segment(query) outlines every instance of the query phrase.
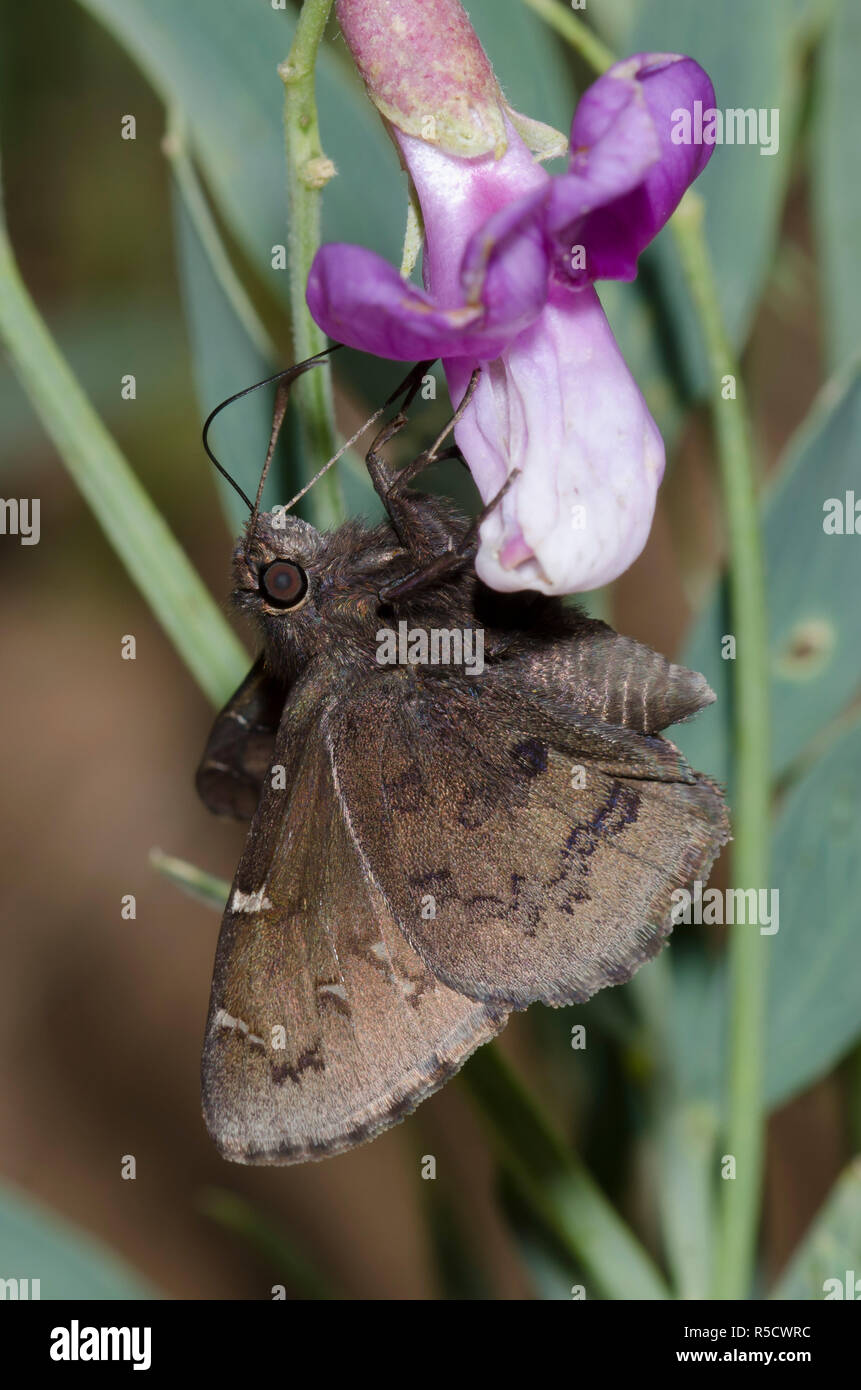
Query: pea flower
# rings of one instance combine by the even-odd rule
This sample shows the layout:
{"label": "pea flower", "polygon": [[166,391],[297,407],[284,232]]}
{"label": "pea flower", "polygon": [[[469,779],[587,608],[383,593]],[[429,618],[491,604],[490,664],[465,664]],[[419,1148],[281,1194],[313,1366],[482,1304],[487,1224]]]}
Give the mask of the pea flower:
{"label": "pea flower", "polygon": [[461,401],[476,365],[484,369],[476,392],[456,431],[457,441],[485,502],[496,496],[513,471],[519,474],[482,526],[476,568],[484,582],[501,591],[532,589],[553,595],[588,590],[613,580],[637,558],[648,537],[665,462],[662,438],[617,346],[594,288],[595,279],[632,280],[640,256],[708,161],[712,146],[673,142],[680,111],[713,104],[714,92],[706,73],[692,59],[676,54],[637,54],[614,65],[585,92],[573,117],[567,173],[552,177],[539,160],[559,150],[549,129],[510,110],[459,0],[336,0],[340,26],[371,96],[387,123],[418,197],[424,228],[423,288],[408,281],[381,257],[362,247],[330,243],[319,250],[309,275],[307,299],[313,317],[329,336],[354,348],[399,361],[441,357],[453,401]]}

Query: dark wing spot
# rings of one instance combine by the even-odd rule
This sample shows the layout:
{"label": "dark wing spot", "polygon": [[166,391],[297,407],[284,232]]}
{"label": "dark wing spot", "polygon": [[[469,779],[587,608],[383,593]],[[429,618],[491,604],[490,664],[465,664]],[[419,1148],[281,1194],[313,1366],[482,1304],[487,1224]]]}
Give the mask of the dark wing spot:
{"label": "dark wing spot", "polygon": [[559,873],[547,882],[547,889],[557,888],[564,884],[569,890],[568,911],[573,903],[588,901],[587,884],[591,868],[591,858],[600,847],[602,842],[614,838],[637,820],[641,797],[635,789],[615,780],[611,785],[608,798],[600,804],[590,820],[573,826],[562,849]]}
{"label": "dark wing spot", "polygon": [[539,739],[530,737],[509,748],[510,755],[525,774],[531,777],[544,773],[547,769],[548,755],[547,745]]}
{"label": "dark wing spot", "polygon": [[309,1069],[318,1072],[325,1070],[325,1063],[320,1054],[321,1043],[317,1042],[315,1046],[301,1054],[294,1066],[287,1063],[272,1064],[272,1078],[275,1084],[282,1085],[288,1080],[300,1086],[303,1072]]}
{"label": "dark wing spot", "polygon": [[499,794],[496,788],[488,784],[479,784],[466,789],[459,803],[457,815],[459,824],[468,830],[477,830],[493,816],[499,799]]}
{"label": "dark wing spot", "polygon": [[419,765],[416,761],[396,776],[387,776],[383,784],[388,808],[391,812],[402,814],[421,813],[425,804],[425,792],[423,779]]}
{"label": "dark wing spot", "polygon": [[452,881],[452,873],[448,870],[438,870],[410,876],[409,881],[413,887],[431,889],[445,887]]}
{"label": "dark wing spot", "polygon": [[598,834],[609,838],[618,834],[629,825],[637,821],[640,803],[640,794],[633,788],[614,780],[608,801],[601,805],[591,823],[591,828]]}

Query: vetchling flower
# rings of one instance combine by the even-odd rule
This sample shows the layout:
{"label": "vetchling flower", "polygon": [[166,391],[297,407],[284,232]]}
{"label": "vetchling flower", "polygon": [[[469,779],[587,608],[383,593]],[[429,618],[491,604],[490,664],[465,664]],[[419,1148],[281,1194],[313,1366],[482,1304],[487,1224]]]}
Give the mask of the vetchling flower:
{"label": "vetchling flower", "polygon": [[476,568],[483,581],[503,592],[531,588],[552,595],[587,590],[612,580],[633,562],[646,542],[665,463],[661,436],[613,338],[592,283],[598,278],[633,280],[639,257],[710,158],[711,146],[675,144],[670,136],[680,110],[714,103],[707,74],[690,58],[672,54],[638,54],[615,65],[584,93],[572,122],[568,172],[552,178],[534,156],[552,151],[552,132],[510,110],[459,0],[337,0],[339,22],[371,96],[384,116],[418,196],[424,227],[423,289],[411,283],[375,253],[353,245],[329,244],[319,250],[308,280],[308,305],[318,324],[334,339],[379,356],[402,360],[441,357],[453,400],[460,402],[476,364],[483,368],[479,387],[455,434],[484,501],[494,498],[514,469],[520,474],[483,526]]}

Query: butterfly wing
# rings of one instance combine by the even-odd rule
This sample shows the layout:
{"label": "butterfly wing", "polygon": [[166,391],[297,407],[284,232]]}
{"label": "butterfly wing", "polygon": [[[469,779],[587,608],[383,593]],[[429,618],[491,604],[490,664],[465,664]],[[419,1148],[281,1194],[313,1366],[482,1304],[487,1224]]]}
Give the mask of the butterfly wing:
{"label": "butterfly wing", "polygon": [[501,1030],[506,1010],[467,998],[440,982],[406,941],[378,890],[369,882],[337,797],[328,756],[320,735],[320,703],[331,696],[335,677],[328,673],[314,685],[306,681],[290,695],[275,745],[275,776],[267,778],[231,892],[218,944],[203,1061],[203,1104],[207,1125],[223,1156],[239,1162],[286,1163],[333,1154],[374,1136],[407,1114],[457,1070],[474,1049]]}
{"label": "butterfly wing", "polygon": [[481,678],[434,680],[397,671],[377,679],[326,717],[327,742],[340,794],[351,810],[350,828],[373,878],[412,946],[438,978],[456,990],[511,1009],[537,1001],[558,1005],[585,1000],[604,985],[622,982],[659,949],[671,929],[672,892],[706,877],[729,832],[723,799],[717,787],[691,771],[671,742],[606,723],[572,704],[566,709],[489,668]]}

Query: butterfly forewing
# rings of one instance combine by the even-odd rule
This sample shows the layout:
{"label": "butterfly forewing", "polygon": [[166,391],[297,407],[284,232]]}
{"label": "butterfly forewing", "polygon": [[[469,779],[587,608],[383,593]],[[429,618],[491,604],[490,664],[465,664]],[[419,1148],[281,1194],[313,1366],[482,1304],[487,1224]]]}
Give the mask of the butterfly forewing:
{"label": "butterfly forewing", "polygon": [[267,780],[231,893],[219,941],[203,1062],[204,1111],[210,1131],[225,1156],[240,1162],[289,1162],[331,1154],[373,1136],[401,1118],[441,1085],[476,1047],[500,1030],[506,1010],[467,998],[440,982],[405,939],[386,904],[365,873],[335,791],[329,758],[321,736],[321,701],[331,698],[337,677],[328,671],[296,692],[288,704],[277,739],[273,774]]}

